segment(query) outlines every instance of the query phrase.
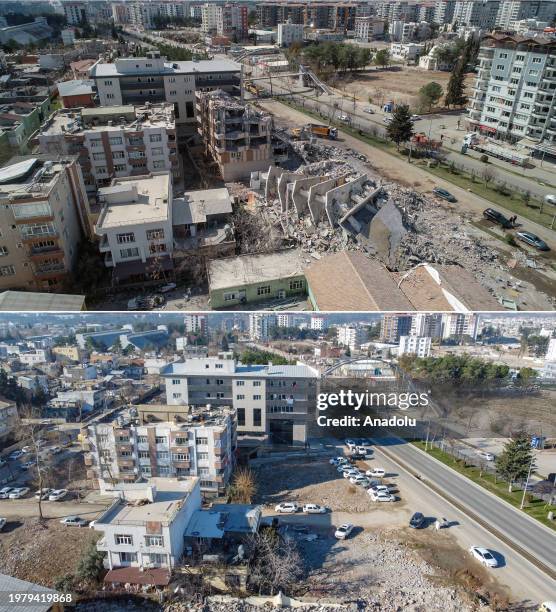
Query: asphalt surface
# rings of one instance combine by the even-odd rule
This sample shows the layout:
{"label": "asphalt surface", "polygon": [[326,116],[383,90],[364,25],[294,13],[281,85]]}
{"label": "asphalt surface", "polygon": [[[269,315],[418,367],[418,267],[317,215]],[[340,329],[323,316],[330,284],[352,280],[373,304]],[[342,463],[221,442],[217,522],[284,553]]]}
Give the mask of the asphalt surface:
{"label": "asphalt surface", "polygon": [[538,559],[552,570],[556,572],[556,535],[547,528],[541,525],[466,479],[417,449],[411,445],[393,438],[379,440],[379,446],[385,447],[387,452],[399,459],[416,471],[425,481],[429,481],[503,535]]}

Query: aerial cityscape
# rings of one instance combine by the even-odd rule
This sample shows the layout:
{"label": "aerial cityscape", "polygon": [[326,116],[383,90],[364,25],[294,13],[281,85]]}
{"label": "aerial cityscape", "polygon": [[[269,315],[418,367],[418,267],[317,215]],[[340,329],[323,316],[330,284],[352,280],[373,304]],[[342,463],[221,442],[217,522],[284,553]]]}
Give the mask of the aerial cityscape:
{"label": "aerial cityscape", "polygon": [[62,594],[103,605],[101,597],[138,594],[130,609],[157,603],[162,610],[195,609],[196,597],[206,596],[204,610],[256,610],[280,593],[309,610],[354,609],[412,610],[532,610],[553,595],[556,423],[554,410],[556,371],[556,315],[549,313],[395,313],[190,313],[16,313],[0,315],[0,411],[2,454],[0,461],[0,570],[10,588]]}
{"label": "aerial cityscape", "polygon": [[309,612],[556,612],[556,0],[0,0],[0,612],[141,612],[260,612],[294,609]]}

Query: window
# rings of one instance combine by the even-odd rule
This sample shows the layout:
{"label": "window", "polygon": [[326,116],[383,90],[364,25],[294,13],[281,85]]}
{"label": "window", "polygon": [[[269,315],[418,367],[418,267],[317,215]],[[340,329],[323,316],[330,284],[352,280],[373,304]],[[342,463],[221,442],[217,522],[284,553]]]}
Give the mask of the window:
{"label": "window", "polygon": [[173,393],[172,395],[173,399],[180,399],[182,396],[182,394],[180,393]]}
{"label": "window", "polygon": [[171,385],[179,385],[180,383],[180,379],[172,379],[171,383],[173,384]]}
{"label": "window", "polygon": [[112,145],[121,145],[123,144],[123,140],[122,137],[113,137],[109,138],[109,143]]}
{"label": "window", "polygon": [[204,475],[208,476],[210,473],[210,472],[209,468],[203,467],[204,468],[199,468],[199,473],[200,475]]}
{"label": "window", "polygon": [[120,251],[120,255],[122,259],[137,257],[139,256],[139,250],[136,246],[131,248],[121,249]]}
{"label": "window", "polygon": [[208,460],[209,458],[209,454],[206,452],[199,452],[197,456],[198,460]]}
{"label": "window", "polygon": [[156,444],[166,444],[167,442],[167,438],[164,436],[156,436],[155,439]]}
{"label": "window", "polygon": [[92,148],[96,148],[101,146],[102,145],[102,141],[99,139],[91,139],[90,142],[90,147]]}
{"label": "window", "polygon": [[502,64],[500,64],[495,67],[499,70],[503,70],[504,69],[504,65]]}
{"label": "window", "polygon": [[237,380],[236,383],[237,386],[243,386],[245,385],[245,381],[241,380]]}
{"label": "window", "polygon": [[508,56],[508,54],[506,53],[500,53],[500,56],[498,56],[502,59],[506,59]]}
{"label": "window", "polygon": [[270,294],[271,290],[271,289],[270,285],[266,285],[264,286],[259,286],[257,289],[257,295],[266,295]]}
{"label": "window", "polygon": [[116,96],[112,93],[109,93],[106,95],[107,99],[114,99],[115,97]]}
{"label": "window", "polygon": [[132,535],[124,534],[116,534],[115,537],[115,541],[116,545],[133,545],[133,539]]}
{"label": "window", "polygon": [[169,466],[158,466],[158,472],[159,476],[165,476],[169,475],[170,470]]}
{"label": "window", "polygon": [[298,290],[303,289],[303,280],[299,279],[297,280],[291,280],[289,284],[290,291],[291,290]]}
{"label": "window", "polygon": [[159,244],[150,244],[149,246],[149,250],[151,254],[158,253],[162,253],[166,251],[166,245],[163,243]]}
{"label": "window", "polygon": [[175,90],[170,90],[169,93],[172,97],[173,96],[177,95],[177,91]]}
{"label": "window", "polygon": [[217,392],[216,394],[216,398],[219,399],[223,399],[225,396],[226,395],[222,392]]}
{"label": "window", "polygon": [[254,381],[253,384],[254,387],[260,387],[261,385],[261,381]]}
{"label": "window", "polygon": [[222,379],[216,379],[215,381],[216,385],[222,385],[224,384],[224,380]]}
{"label": "window", "polygon": [[147,436],[143,436],[141,435],[142,436],[137,436],[137,442],[140,443],[148,443],[148,439]]}
{"label": "window", "polygon": [[243,408],[238,408],[237,411],[237,420],[238,426],[245,426],[245,409]]}
{"label": "window", "polygon": [[150,455],[148,451],[139,451],[138,454],[139,458],[142,459],[149,459],[150,457]]}
{"label": "window", "polygon": [[105,80],[104,83],[105,86],[112,86],[113,83],[112,80]]}
{"label": "window", "polygon": [[127,166],[124,164],[115,164],[114,167],[114,171],[117,172],[123,172],[127,171]]}
{"label": "window", "polygon": [[179,446],[183,446],[187,445],[188,441],[187,438],[181,437],[179,437],[174,440],[174,444]]}
{"label": "window", "polygon": [[158,460],[159,459],[164,460],[168,460],[169,458],[169,452],[167,451],[157,451],[156,455]]}
{"label": "window", "polygon": [[237,394],[236,397],[237,400],[243,400],[245,399],[245,395],[241,394]]}
{"label": "window", "polygon": [[176,453],[172,454],[172,459],[175,461],[189,461],[190,459],[189,454],[183,453]]}
{"label": "window", "polygon": [[262,416],[261,409],[258,408],[253,410],[253,425],[256,426],[261,426],[262,422]]}
{"label": "window", "polygon": [[261,400],[261,395],[253,395],[253,400]]}
{"label": "window", "polygon": [[213,482],[209,480],[205,480],[201,479],[200,482],[200,486],[204,488],[212,488],[214,487],[214,483]]}
{"label": "window", "polygon": [[15,275],[16,274],[16,270],[14,265],[7,265],[9,266],[4,266],[0,267],[0,277],[11,276]]}
{"label": "window", "polygon": [[160,142],[162,141],[162,137],[161,134],[151,134],[149,138],[150,142],[152,143],[156,142]]}
{"label": "window", "polygon": [[153,168],[156,169],[163,169],[165,166],[165,161],[163,160],[153,160]]}
{"label": "window", "polygon": [[532,59],[532,63],[541,63],[541,58],[539,57],[535,57]]}
{"label": "window", "polygon": [[93,160],[100,161],[105,161],[105,157],[104,153],[93,153]]}
{"label": "window", "polygon": [[162,156],[163,154],[163,148],[161,147],[153,147],[152,150],[152,155],[155,156]]}
{"label": "window", "polygon": [[132,552],[120,552],[119,555],[120,559],[120,563],[133,563],[137,561],[137,554]]}
{"label": "window", "polygon": [[16,219],[21,219],[35,217],[47,217],[52,215],[52,210],[48,202],[32,204],[20,205],[22,204],[12,205],[12,213]]}
{"label": "window", "polygon": [[112,154],[113,159],[116,160],[120,160],[125,158],[125,155],[123,151],[114,151]]}
{"label": "window", "polygon": [[146,535],[145,538],[145,545],[148,546],[157,546],[161,547],[164,545],[164,541],[163,536],[153,535]]}
{"label": "window", "polygon": [[221,369],[223,368],[223,364],[216,364],[215,367],[217,369]]}
{"label": "window", "polygon": [[126,243],[130,243],[135,241],[135,237],[133,232],[129,232],[131,233],[127,233],[119,234],[117,236],[117,242],[120,244]]}
{"label": "window", "polygon": [[515,58],[515,61],[523,61],[525,59],[525,55],[521,54],[517,54]]}
{"label": "window", "polygon": [[200,437],[196,439],[196,445],[208,445],[208,438],[202,437]]}

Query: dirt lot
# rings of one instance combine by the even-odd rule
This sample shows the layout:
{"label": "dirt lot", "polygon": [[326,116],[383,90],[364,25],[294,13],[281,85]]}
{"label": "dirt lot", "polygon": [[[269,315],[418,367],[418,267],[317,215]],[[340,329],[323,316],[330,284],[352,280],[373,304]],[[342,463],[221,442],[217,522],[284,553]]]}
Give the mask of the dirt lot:
{"label": "dirt lot", "polygon": [[[445,92],[451,73],[440,71],[426,71],[416,67],[396,66],[390,70],[383,70],[373,69],[365,73],[360,73],[354,78],[350,77],[336,87],[350,93],[355,93],[358,98],[366,101],[370,95],[375,103],[379,104],[393,99],[396,103],[405,103],[415,108],[417,101],[417,95],[420,88],[430,82],[434,81],[441,85]],[[471,87],[474,78],[474,74],[469,74],[466,80],[467,88]]]}
{"label": "dirt lot", "polygon": [[0,572],[25,580],[52,587],[58,578],[65,574],[74,572],[78,561],[93,538],[98,537],[92,530],[86,528],[82,529],[62,526],[57,520],[50,520],[42,527],[36,519],[28,519],[16,522],[11,522],[0,535]]}

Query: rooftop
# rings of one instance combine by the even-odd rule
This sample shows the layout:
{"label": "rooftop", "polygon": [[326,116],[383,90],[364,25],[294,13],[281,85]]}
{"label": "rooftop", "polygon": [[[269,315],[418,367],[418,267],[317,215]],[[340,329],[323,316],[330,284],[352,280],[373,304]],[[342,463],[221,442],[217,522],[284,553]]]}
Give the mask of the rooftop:
{"label": "rooftop", "polygon": [[63,160],[53,160],[51,155],[14,156],[5,167],[0,168],[0,198],[8,198],[12,199],[33,197],[48,194],[58,179],[58,175],[62,172],[69,163],[74,162],[72,156],[66,155]]}
{"label": "rooftop", "polygon": [[74,80],[59,82],[57,84],[58,92],[61,97],[82,95],[93,94],[94,92],[93,87],[95,86],[94,81],[90,80]]}
{"label": "rooftop", "polygon": [[188,524],[184,535],[187,537],[201,537],[215,539],[220,539],[224,537],[227,532],[236,533],[243,533],[247,534],[256,532],[259,524],[262,512],[262,506],[239,504],[214,504],[210,509],[198,510],[194,512]]}
{"label": "rooftop", "polygon": [[[184,480],[179,480],[171,478],[155,478],[149,479],[148,483],[136,483],[145,487],[145,500],[148,495],[147,487],[154,486],[154,501],[140,506],[134,501],[117,501],[95,522],[96,526],[111,524],[113,525],[141,526],[151,521],[161,522],[165,527],[172,523],[176,513],[180,510],[188,496],[193,490],[198,481],[198,477],[190,477]],[[138,485],[135,490],[139,491],[140,487]]]}
{"label": "rooftop", "polygon": [[206,223],[207,216],[228,214],[232,214],[232,205],[230,195],[227,188],[214,189],[193,191],[184,193],[183,197],[174,199],[173,202],[173,225],[185,225],[201,223]]}
{"label": "rooftop", "polygon": [[[318,377],[318,372],[311,367],[301,363],[294,365],[245,365],[239,362],[235,362],[235,368],[218,370],[218,376],[223,377],[229,376],[250,378],[248,377],[265,378],[314,378]],[[174,362],[163,369],[160,376],[167,377],[174,375],[188,376],[193,375],[207,375],[205,364],[208,359],[202,358],[187,359],[183,362]],[[212,361],[218,361],[213,358]],[[211,370],[211,374],[215,373]]]}
{"label": "rooftop", "polygon": [[208,270],[210,289],[211,291],[230,288],[303,275],[302,258],[300,251],[296,249],[264,254],[244,255],[236,257],[224,258],[210,261]]}
{"label": "rooftop", "polygon": [[5,291],[0,294],[0,311],[12,311],[16,312],[27,311],[80,311],[85,309],[85,296],[83,295],[13,291]]}
{"label": "rooftop", "polygon": [[159,172],[135,178],[128,178],[114,179],[109,187],[99,188],[98,193],[99,201],[104,204],[96,226],[96,233],[102,233],[108,229],[135,225],[143,223],[152,223],[168,220],[170,211],[169,202],[171,195],[171,178],[169,172]]}
{"label": "rooftop", "polygon": [[[241,72],[241,64],[229,60],[213,59],[211,60],[187,61],[178,61],[172,62],[164,61],[162,71],[154,67],[150,73],[155,74],[182,74],[236,72]],[[128,70],[119,70],[117,63],[101,63],[99,62],[90,69],[90,77],[96,78],[124,76],[128,76],[135,73]],[[124,60],[129,60],[128,63],[133,63],[134,59],[144,60],[147,58],[121,58]],[[149,71],[140,69],[143,74],[149,73]],[[123,64],[120,61],[120,68]]]}

